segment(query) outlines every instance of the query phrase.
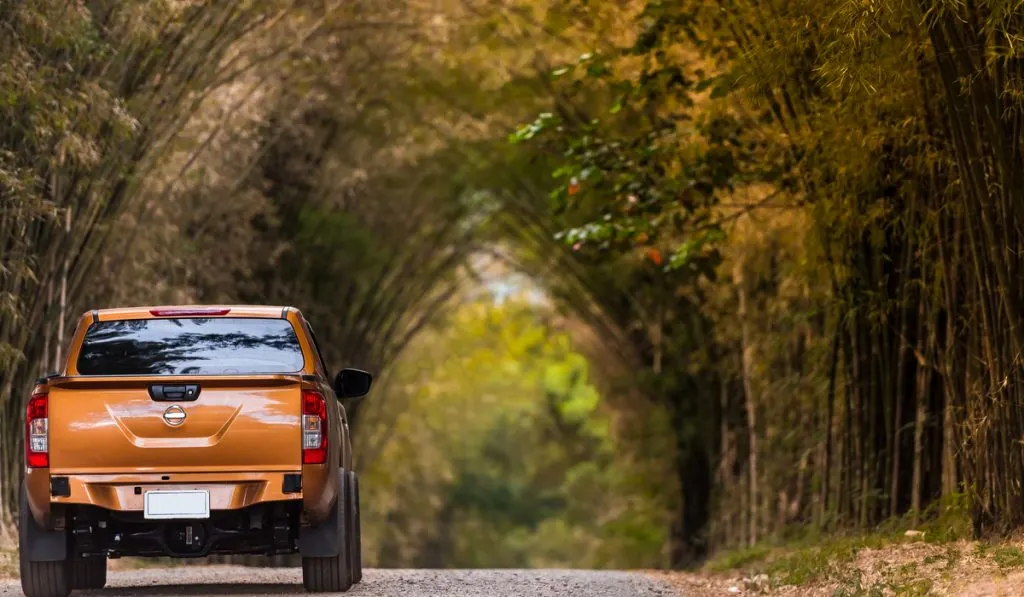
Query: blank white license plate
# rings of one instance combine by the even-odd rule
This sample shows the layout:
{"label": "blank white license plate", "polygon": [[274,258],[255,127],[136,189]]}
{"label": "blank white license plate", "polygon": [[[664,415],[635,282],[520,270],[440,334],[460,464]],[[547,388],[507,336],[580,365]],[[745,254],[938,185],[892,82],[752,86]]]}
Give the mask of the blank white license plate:
{"label": "blank white license plate", "polygon": [[208,491],[200,490],[155,490],[144,493],[144,519],[205,519],[210,517],[210,500]]}

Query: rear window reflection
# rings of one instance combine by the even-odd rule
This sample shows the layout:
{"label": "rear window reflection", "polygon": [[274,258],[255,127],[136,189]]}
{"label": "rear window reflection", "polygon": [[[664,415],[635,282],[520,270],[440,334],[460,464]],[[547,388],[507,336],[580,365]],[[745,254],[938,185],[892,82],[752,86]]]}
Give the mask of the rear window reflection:
{"label": "rear window reflection", "polygon": [[149,319],[95,322],[87,331],[77,362],[78,373],[85,375],[178,375],[292,373],[300,371],[305,364],[295,331],[289,321],[280,319],[236,318],[177,318],[173,319]]}

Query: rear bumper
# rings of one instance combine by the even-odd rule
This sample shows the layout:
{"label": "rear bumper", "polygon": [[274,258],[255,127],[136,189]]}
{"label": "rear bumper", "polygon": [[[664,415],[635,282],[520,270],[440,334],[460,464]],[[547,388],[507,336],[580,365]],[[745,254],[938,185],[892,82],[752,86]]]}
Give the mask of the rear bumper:
{"label": "rear bumper", "polygon": [[183,473],[162,474],[158,473],[132,474],[86,474],[52,475],[51,480],[58,477],[66,477],[69,496],[48,495],[50,505],[88,505],[118,512],[143,512],[145,492],[154,489],[202,489],[210,492],[210,510],[237,510],[263,503],[303,499],[302,489],[295,490],[294,478],[286,480],[286,476],[293,476],[299,474],[298,470],[285,472]]}

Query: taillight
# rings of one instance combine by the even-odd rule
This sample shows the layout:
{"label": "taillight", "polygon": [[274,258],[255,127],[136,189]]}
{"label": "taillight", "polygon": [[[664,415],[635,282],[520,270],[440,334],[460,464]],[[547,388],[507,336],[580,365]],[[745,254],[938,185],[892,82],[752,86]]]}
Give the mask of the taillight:
{"label": "taillight", "polygon": [[46,393],[38,393],[31,396],[29,401],[26,414],[26,435],[25,439],[26,459],[27,466],[33,468],[49,467],[48,440],[48,406]]}
{"label": "taillight", "polygon": [[308,390],[303,390],[302,395],[303,412],[302,417],[302,451],[304,464],[321,464],[327,462],[327,411],[325,399],[319,392]]}

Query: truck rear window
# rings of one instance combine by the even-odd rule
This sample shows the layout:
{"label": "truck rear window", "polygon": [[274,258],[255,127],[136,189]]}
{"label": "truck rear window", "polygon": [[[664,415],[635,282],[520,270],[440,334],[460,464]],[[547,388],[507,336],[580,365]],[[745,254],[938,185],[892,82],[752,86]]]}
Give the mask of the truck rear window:
{"label": "truck rear window", "polygon": [[172,319],[145,319],[96,322],[89,327],[82,344],[77,363],[78,373],[84,375],[175,375],[293,373],[303,369],[304,359],[296,334],[290,322],[280,319],[238,318],[176,318]]}

